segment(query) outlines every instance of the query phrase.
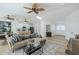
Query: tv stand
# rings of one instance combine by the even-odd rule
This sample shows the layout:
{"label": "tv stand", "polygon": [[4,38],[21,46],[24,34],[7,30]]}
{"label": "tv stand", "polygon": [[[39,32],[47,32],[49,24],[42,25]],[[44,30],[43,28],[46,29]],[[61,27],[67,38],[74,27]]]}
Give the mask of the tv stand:
{"label": "tv stand", "polygon": [[0,39],[1,39],[5,38],[5,34],[0,34]]}
{"label": "tv stand", "polygon": [[50,32],[46,32],[46,37],[52,37],[52,33]]}

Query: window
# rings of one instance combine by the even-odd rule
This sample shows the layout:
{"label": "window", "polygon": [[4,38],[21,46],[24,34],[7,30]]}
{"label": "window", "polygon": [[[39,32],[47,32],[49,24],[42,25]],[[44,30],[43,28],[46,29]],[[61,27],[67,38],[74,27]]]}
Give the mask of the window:
{"label": "window", "polygon": [[56,30],[65,31],[65,25],[57,25]]}

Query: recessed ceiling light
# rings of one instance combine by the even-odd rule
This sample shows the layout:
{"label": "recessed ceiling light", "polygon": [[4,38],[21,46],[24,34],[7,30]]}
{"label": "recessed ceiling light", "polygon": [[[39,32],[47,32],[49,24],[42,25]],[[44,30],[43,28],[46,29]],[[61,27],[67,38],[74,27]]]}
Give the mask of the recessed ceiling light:
{"label": "recessed ceiling light", "polygon": [[36,18],[40,20],[42,20],[42,17],[41,17],[37,15]]}

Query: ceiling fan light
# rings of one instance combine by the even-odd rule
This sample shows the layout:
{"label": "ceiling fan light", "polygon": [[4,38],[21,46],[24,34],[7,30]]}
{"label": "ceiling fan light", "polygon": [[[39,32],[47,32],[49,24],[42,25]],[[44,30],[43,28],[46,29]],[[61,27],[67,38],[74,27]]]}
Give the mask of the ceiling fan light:
{"label": "ceiling fan light", "polygon": [[38,16],[36,16],[37,19],[42,20],[42,17]]}

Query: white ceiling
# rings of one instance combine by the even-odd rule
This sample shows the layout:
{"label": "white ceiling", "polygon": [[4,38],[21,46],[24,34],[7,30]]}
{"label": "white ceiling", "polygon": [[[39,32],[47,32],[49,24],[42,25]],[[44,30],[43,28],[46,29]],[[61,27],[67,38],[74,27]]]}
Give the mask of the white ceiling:
{"label": "white ceiling", "polygon": [[[66,17],[77,10],[79,10],[79,4],[75,3],[70,4],[70,3],[61,4],[59,3],[42,3],[44,4],[41,3],[40,5],[45,8],[45,11],[40,13],[40,15],[44,20],[52,22],[63,20],[64,21]],[[35,14],[34,13],[28,14],[27,15],[28,10],[26,10],[22,7],[24,6],[31,7],[31,4],[27,3],[0,3],[0,17],[2,17],[8,14],[13,15],[15,15],[17,18],[22,19],[26,18],[29,19],[27,18],[34,19],[35,19]]]}

